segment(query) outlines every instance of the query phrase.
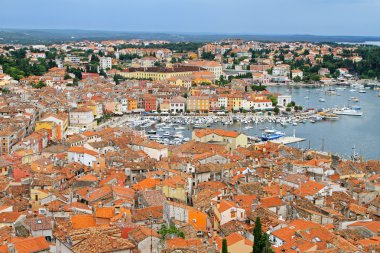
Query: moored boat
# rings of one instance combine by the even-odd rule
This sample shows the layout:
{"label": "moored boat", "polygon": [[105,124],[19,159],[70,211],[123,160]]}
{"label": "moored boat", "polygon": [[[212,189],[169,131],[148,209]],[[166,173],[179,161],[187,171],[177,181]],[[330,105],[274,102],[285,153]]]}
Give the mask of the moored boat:
{"label": "moored boat", "polygon": [[339,115],[356,116],[362,116],[363,114],[364,113],[359,110],[357,110],[350,108],[342,108],[338,109],[335,109],[333,112],[334,114]]}
{"label": "moored boat", "polygon": [[285,133],[278,131],[273,132],[275,133],[265,133],[261,136],[261,140],[264,141],[273,140],[278,139],[285,136]]}

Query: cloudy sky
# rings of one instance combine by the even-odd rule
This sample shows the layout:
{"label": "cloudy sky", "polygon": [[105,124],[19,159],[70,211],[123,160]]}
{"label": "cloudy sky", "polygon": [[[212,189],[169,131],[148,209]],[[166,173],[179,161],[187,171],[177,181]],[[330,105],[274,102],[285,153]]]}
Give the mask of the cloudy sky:
{"label": "cloudy sky", "polygon": [[326,35],[369,35],[380,36],[380,0],[222,0],[59,0],[0,0],[0,28],[25,28],[78,29],[121,31],[174,32],[205,33],[273,34],[303,34]]}

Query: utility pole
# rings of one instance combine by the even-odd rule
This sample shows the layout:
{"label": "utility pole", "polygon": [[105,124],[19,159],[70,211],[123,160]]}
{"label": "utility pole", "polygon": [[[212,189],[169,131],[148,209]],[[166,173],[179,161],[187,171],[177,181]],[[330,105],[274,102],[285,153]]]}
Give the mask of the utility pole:
{"label": "utility pole", "polygon": [[150,251],[152,253],[153,253],[153,247],[152,240],[153,242],[152,237],[152,233],[153,229],[152,231],[153,217],[151,213],[149,216],[150,222],[150,226],[151,232],[150,230],[151,236]]}

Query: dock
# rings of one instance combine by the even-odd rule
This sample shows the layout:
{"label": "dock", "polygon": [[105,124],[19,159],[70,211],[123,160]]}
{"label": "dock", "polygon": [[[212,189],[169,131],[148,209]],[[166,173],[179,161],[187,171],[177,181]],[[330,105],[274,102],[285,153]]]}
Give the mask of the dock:
{"label": "dock", "polygon": [[269,141],[271,142],[279,144],[283,144],[285,145],[289,144],[296,143],[300,142],[305,141],[305,138],[301,138],[292,136],[284,136],[286,137],[282,137],[274,140]]}

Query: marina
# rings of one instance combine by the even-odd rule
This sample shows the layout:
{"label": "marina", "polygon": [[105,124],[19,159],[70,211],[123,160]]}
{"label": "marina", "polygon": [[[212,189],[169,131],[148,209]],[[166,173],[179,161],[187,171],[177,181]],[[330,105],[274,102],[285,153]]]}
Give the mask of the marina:
{"label": "marina", "polygon": [[[140,131],[150,139],[166,145],[177,145],[191,140],[191,134],[194,129],[213,128],[229,129],[241,132],[249,136],[250,142],[273,141],[302,148],[310,148],[322,151],[324,150],[350,157],[352,146],[356,145],[358,153],[367,159],[380,159],[380,153],[378,144],[380,140],[376,133],[379,124],[377,116],[380,102],[375,91],[366,89],[366,93],[360,93],[360,88],[349,89],[342,87],[335,87],[336,95],[325,96],[323,89],[304,88],[270,87],[271,91],[285,94],[290,93],[296,103],[302,105],[305,110],[301,113],[276,115],[272,112],[268,113],[258,112],[253,114],[211,113],[207,115],[186,115],[164,116],[153,115],[149,116],[131,115],[124,125]],[[351,98],[354,92],[360,102],[352,102]],[[324,102],[319,101],[321,97],[325,98]],[[298,135],[293,135],[295,130]]]}

